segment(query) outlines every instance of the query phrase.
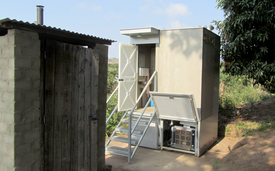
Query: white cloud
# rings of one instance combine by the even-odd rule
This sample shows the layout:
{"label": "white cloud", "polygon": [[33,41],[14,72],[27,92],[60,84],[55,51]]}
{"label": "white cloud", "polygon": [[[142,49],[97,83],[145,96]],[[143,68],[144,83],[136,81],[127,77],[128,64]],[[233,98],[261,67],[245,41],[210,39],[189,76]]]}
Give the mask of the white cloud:
{"label": "white cloud", "polygon": [[105,17],[106,20],[116,19],[120,19],[124,17],[123,15],[112,13],[114,12],[110,12],[108,16],[109,17]]}
{"label": "white cloud", "polygon": [[97,11],[101,10],[101,6],[100,5],[92,4],[91,8],[93,9],[91,10]]}
{"label": "white cloud", "polygon": [[77,7],[82,9],[87,8],[87,2],[80,2],[76,4]]}
{"label": "white cloud", "polygon": [[84,1],[82,2],[80,2],[76,4],[76,7],[80,9],[92,9],[94,11],[100,11],[101,9],[101,5],[94,4],[90,5],[89,6],[88,2]]}
{"label": "white cloud", "polygon": [[140,6],[139,9],[143,11],[149,9],[149,5],[148,4],[146,5]]}
{"label": "white cloud", "polygon": [[180,22],[181,21],[171,21],[170,24],[170,28],[174,29],[185,28],[188,26],[186,25],[185,24]]}
{"label": "white cloud", "polygon": [[156,7],[156,10],[155,8],[154,13],[159,14],[169,15],[170,17],[185,16],[189,15],[188,8],[186,5],[178,3],[171,3],[168,5],[165,6],[167,7]]}
{"label": "white cloud", "polygon": [[183,4],[177,3],[176,4],[170,3],[169,7],[166,10],[167,14],[171,16],[184,16],[188,15],[189,11],[188,13],[188,9],[187,6]]}

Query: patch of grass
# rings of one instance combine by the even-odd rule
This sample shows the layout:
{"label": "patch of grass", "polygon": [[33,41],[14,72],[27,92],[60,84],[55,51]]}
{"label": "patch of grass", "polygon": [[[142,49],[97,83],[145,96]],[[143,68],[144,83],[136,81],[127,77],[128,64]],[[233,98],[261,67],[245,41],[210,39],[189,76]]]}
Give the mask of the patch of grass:
{"label": "patch of grass", "polygon": [[226,128],[226,135],[229,135],[227,136],[231,135],[231,128],[227,127]]}
{"label": "patch of grass", "polygon": [[212,171],[216,171],[219,167],[220,163],[220,159],[219,158],[215,158],[212,163]]}
{"label": "patch of grass", "polygon": [[249,125],[246,123],[242,122],[238,122],[236,128],[237,132],[239,130],[246,129]]}
{"label": "patch of grass", "polygon": [[251,136],[255,135],[256,134],[256,130],[254,129],[249,128],[245,130],[242,136],[244,137]]}
{"label": "patch of grass", "polygon": [[[257,132],[261,132],[266,130],[269,129],[275,129],[275,118],[270,118],[270,119],[266,121],[256,122],[255,121],[250,123],[244,122],[238,122],[236,126],[236,131],[238,131],[242,132],[242,137],[246,137],[255,135]],[[231,132],[231,128],[230,127],[226,127],[226,132]],[[229,133],[228,135],[230,135]]]}
{"label": "patch of grass", "polygon": [[271,118],[266,122],[262,122],[258,123],[259,126],[258,131],[260,132],[270,128],[275,128],[275,118]]}
{"label": "patch of grass", "polygon": [[223,73],[224,67],[220,67],[220,81],[219,102],[219,114],[228,117],[230,117],[235,114],[232,113],[235,108],[240,105],[243,104],[251,103],[252,109],[254,106],[256,101],[261,101],[273,98],[275,98],[275,94],[272,94],[268,92],[260,85],[253,85],[254,81],[251,79],[249,79],[245,76],[234,76],[227,74]]}

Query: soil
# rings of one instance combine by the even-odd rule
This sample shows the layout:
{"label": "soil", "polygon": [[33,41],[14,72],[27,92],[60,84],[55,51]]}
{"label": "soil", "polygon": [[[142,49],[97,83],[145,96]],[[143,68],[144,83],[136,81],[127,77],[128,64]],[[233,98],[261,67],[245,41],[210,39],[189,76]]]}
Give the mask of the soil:
{"label": "soil", "polygon": [[[252,171],[256,170],[275,171],[275,129],[268,129],[264,131],[260,132],[256,132],[255,135],[241,138],[243,134],[242,130],[233,129],[229,134],[225,133],[225,136],[230,137],[240,138],[236,144],[232,147],[227,147],[230,148],[230,153],[229,153],[219,161],[219,165],[217,170],[222,171],[233,170]],[[251,104],[240,106],[233,111],[235,116],[228,118],[220,118],[222,123],[227,125],[226,128],[237,128],[240,122],[253,125],[253,123],[266,122],[270,119],[275,118],[275,103],[274,99],[270,99],[270,100],[258,102]]]}

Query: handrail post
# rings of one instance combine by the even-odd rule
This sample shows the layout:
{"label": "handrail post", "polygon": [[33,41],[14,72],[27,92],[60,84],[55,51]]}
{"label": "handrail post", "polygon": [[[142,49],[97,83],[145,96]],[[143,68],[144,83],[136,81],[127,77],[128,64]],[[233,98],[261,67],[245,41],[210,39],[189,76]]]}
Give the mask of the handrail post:
{"label": "handrail post", "polygon": [[131,120],[132,116],[132,113],[129,114],[128,130],[128,163],[130,163],[131,159],[131,134],[132,136],[131,132],[131,128],[132,118]]}
{"label": "handrail post", "polygon": [[155,73],[154,78],[154,93],[156,90],[157,79],[157,75]]}

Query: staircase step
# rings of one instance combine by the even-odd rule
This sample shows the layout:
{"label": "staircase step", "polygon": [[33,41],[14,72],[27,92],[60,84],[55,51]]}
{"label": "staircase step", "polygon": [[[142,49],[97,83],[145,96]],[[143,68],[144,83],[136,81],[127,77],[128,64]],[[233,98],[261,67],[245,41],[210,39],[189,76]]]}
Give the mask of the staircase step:
{"label": "staircase step", "polygon": [[[151,118],[151,116],[152,116],[154,112],[146,112],[143,114],[143,118]],[[132,113],[132,117],[139,117],[142,112],[140,111],[135,111]],[[130,112],[128,112],[127,114],[128,116]]]}
{"label": "staircase step", "polygon": [[[139,125],[148,125],[150,119],[146,118],[141,118],[139,122]],[[126,119],[122,119],[122,122],[128,123],[129,122],[129,118],[124,118]],[[137,120],[137,118],[133,118],[132,124],[135,124]]]}
{"label": "staircase step", "polygon": [[[124,134],[128,134],[128,128],[126,127],[121,127],[114,129],[117,131],[115,132],[120,132]],[[143,134],[143,130],[137,130],[137,128],[134,132],[135,135],[142,135]]]}
{"label": "staircase step", "polygon": [[[126,143],[128,143],[128,138],[126,137],[115,136],[111,138],[112,141],[116,141]],[[137,139],[137,137],[131,139],[131,144],[133,145],[137,145],[139,139]]]}
{"label": "staircase step", "polygon": [[127,148],[123,148],[114,146],[107,146],[106,149],[107,152],[113,154],[124,156],[128,157],[128,149]]}

